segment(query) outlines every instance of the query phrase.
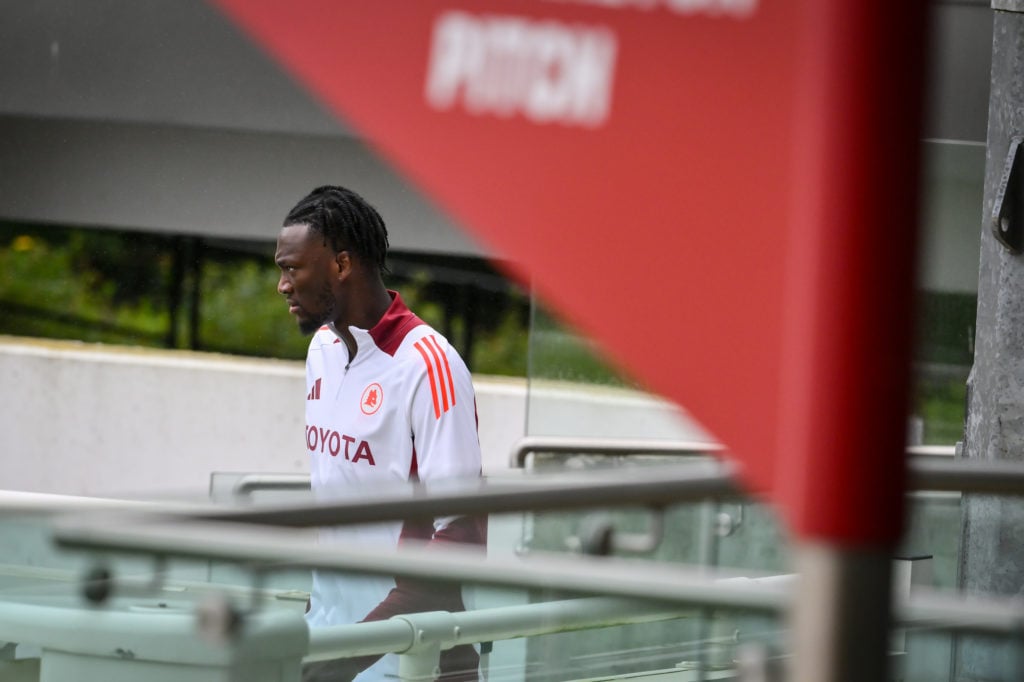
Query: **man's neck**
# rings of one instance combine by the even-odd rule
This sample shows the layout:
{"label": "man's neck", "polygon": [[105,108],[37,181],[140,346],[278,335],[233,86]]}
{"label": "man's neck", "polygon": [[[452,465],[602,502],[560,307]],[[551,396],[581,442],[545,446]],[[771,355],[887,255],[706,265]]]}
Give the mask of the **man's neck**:
{"label": "man's neck", "polygon": [[338,319],[331,325],[335,333],[341,338],[348,348],[350,361],[355,358],[357,350],[357,344],[348,327],[352,326],[362,329],[371,329],[380,321],[390,306],[392,301],[391,296],[383,284],[378,282],[361,292],[353,292],[353,305],[350,309],[350,313],[344,320]]}
{"label": "man's neck", "polygon": [[392,299],[389,293],[381,282],[376,286],[371,287],[358,298],[359,305],[353,309],[352,320],[347,324],[363,329],[371,329],[381,320],[391,305]]}

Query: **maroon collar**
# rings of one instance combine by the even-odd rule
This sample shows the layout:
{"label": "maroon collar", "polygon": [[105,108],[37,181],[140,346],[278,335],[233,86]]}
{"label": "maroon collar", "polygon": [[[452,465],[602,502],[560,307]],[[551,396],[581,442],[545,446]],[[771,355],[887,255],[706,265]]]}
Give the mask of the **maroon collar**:
{"label": "maroon collar", "polygon": [[380,320],[368,332],[378,348],[389,355],[393,356],[408,333],[414,328],[425,323],[408,309],[397,292],[389,290],[388,292],[392,299],[390,306]]}

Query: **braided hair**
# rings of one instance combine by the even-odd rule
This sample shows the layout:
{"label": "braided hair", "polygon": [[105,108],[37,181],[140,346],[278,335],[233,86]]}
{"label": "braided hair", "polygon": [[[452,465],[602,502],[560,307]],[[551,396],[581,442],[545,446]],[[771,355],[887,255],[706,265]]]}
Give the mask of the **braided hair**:
{"label": "braided hair", "polygon": [[365,264],[375,266],[381,274],[387,272],[385,260],[389,244],[386,226],[378,212],[358,194],[343,187],[324,185],[316,188],[296,204],[286,216],[283,226],[305,224],[323,236],[325,246],[329,245],[336,252],[349,249]]}

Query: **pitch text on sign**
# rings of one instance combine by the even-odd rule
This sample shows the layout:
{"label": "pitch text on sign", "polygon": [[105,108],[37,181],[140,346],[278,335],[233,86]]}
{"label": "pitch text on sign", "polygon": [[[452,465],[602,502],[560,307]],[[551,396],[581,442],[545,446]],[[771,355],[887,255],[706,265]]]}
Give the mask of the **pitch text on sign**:
{"label": "pitch text on sign", "polygon": [[441,14],[435,22],[426,86],[426,100],[435,109],[448,110],[458,107],[470,114],[509,117],[520,115],[535,123],[557,123],[573,126],[596,127],[605,122],[610,111],[617,46],[615,35],[607,28],[571,25],[549,20],[538,21],[508,16],[480,16],[454,11]]}

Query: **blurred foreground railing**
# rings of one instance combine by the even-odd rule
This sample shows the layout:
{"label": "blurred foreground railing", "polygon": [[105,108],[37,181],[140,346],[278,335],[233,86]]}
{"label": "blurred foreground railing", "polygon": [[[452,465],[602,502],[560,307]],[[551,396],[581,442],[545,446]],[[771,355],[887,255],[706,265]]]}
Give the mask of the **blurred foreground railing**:
{"label": "blurred foreground railing", "polygon": [[[301,527],[348,524],[465,514],[575,509],[632,505],[658,508],[675,503],[742,495],[729,464],[703,461],[663,466],[608,470],[438,486],[342,501],[287,503],[241,508],[211,507],[165,510],[156,515],[128,507],[61,520],[54,535],[63,547],[170,557],[189,557],[234,562],[257,574],[296,568],[330,570],[508,587],[556,590],[657,604],[652,611],[673,613],[684,607],[778,613],[785,610],[796,593],[790,589],[755,589],[748,583],[725,582],[726,573],[605,557],[534,554],[523,556],[487,557],[474,550],[454,547],[443,553],[410,546],[398,552],[362,547],[318,545],[281,526]],[[893,606],[894,621],[902,626],[1011,636],[1019,641],[1024,635],[1024,610],[1017,601],[922,593],[899,598]],[[1014,464],[955,460],[945,450],[924,452],[908,457],[908,490],[1024,494],[1024,468]],[[587,443],[532,439],[516,451],[586,453]],[[333,633],[340,637],[390,637],[399,630],[393,625],[377,625],[354,634],[347,625]],[[635,443],[604,443],[600,452],[636,452]],[[310,651],[315,656],[326,655],[332,647],[321,634]],[[290,477],[287,486],[297,485],[297,477]],[[666,454],[672,445],[660,443]],[[117,576],[110,577],[116,593]]]}
{"label": "blurred foreground railing", "polygon": [[[745,495],[729,462],[698,461],[646,467],[630,467],[626,476],[621,469],[603,469],[566,474],[529,476],[513,479],[461,481],[455,484],[419,485],[414,496],[407,490],[370,496],[356,494],[344,500],[265,504],[257,507],[201,509],[190,515],[194,518],[215,521],[232,521],[282,526],[307,527],[366,523],[457,515],[472,515],[636,506],[661,509],[669,505],[710,499],[737,498]],[[931,454],[908,456],[907,491],[934,491],[1024,495],[1024,467],[1008,461],[966,461]],[[528,446],[537,452],[565,446],[562,439],[550,442],[535,439]],[[605,452],[620,446],[623,452],[633,452],[628,443],[605,444]],[[586,452],[581,440],[574,451]]]}
{"label": "blurred foreground railing", "polygon": [[[530,456],[538,453],[568,455],[579,454],[613,456],[641,455],[675,457],[684,456],[717,455],[725,453],[727,448],[715,442],[644,439],[620,439],[541,436],[531,436],[520,439],[510,456],[510,465],[514,468],[523,468],[528,465]],[[905,448],[908,456],[953,457],[956,453],[956,446],[934,445],[916,445]]]}
{"label": "blurred foreground railing", "polygon": [[[100,519],[64,521],[54,532],[58,542],[65,547],[155,555],[200,558],[238,562],[256,573],[299,568],[413,578],[430,581],[563,591],[568,594],[594,594],[655,601],[661,603],[775,613],[785,609],[791,596],[787,590],[755,587],[753,582],[724,580],[737,577],[728,572],[618,558],[536,553],[518,557],[484,557],[480,551],[453,545],[437,552],[407,543],[400,551],[344,545],[322,545],[297,536],[290,529],[189,519],[145,518],[126,519],[119,514],[117,526]],[[998,634],[1024,634],[1024,605],[1013,600],[980,599],[923,592],[894,606],[896,620],[903,625]]]}
{"label": "blurred foreground railing", "polygon": [[[597,499],[602,507],[630,505],[656,506],[744,495],[729,464],[716,461],[700,461],[650,467],[631,467],[627,477],[619,470],[602,470],[509,479],[463,481],[453,486],[421,486],[429,495],[410,497],[408,490],[338,501],[265,504],[236,510],[202,503],[182,504],[111,500],[100,503],[91,498],[0,490],[0,511],[22,511],[103,506],[143,507],[155,505],[168,510],[188,512],[200,518],[307,527],[340,524],[355,524],[430,516],[593,508]],[[914,446],[908,448],[908,490],[1024,494],[1024,468],[1008,462],[978,462],[952,459],[953,446]],[[640,454],[689,455],[722,452],[721,446],[709,443],[555,438],[523,438],[512,457],[523,462],[529,454],[538,452],[617,455]],[[245,474],[232,484],[233,494],[244,497],[258,491],[298,491],[308,489],[307,474]]]}
{"label": "blurred foreground railing", "polygon": [[[365,523],[451,515],[611,507],[627,505],[657,507],[680,502],[741,495],[731,467],[724,462],[703,462],[631,468],[627,477],[621,469],[589,471],[570,475],[526,477],[515,481],[480,481],[457,486],[425,487],[426,494],[409,495],[408,491],[370,498],[295,504],[279,504],[243,509],[205,509],[170,520],[122,519],[115,525],[98,520],[76,520],[58,529],[57,540],[66,546],[160,554],[216,557],[229,560],[233,556],[270,565],[287,565],[428,578],[444,575],[458,581],[546,588],[722,606],[776,608],[778,602],[762,603],[763,595],[722,593],[702,582],[692,591],[685,589],[680,568],[634,563],[622,568],[614,560],[573,557],[545,556],[542,561],[482,559],[477,554],[434,556],[426,553],[398,561],[393,554],[339,547],[295,546],[289,532],[236,523],[302,527]],[[908,489],[1024,494],[1024,467],[1002,462],[979,462],[948,459],[950,449],[929,449],[927,455],[908,456]],[[626,442],[536,438],[523,441],[516,454],[535,452],[636,452],[641,444]],[[693,452],[693,443],[646,443],[658,451]],[[289,545],[288,553],[276,551]]]}
{"label": "blurred foreground railing", "polygon": [[456,613],[440,612],[400,615],[381,622],[311,628],[309,650],[305,662],[365,655],[391,653],[399,653],[399,675],[401,679],[429,678],[437,665],[440,652],[459,645],[486,643],[557,633],[678,619],[694,616],[694,608],[673,607],[642,601],[604,597],[591,597],[476,610]]}

